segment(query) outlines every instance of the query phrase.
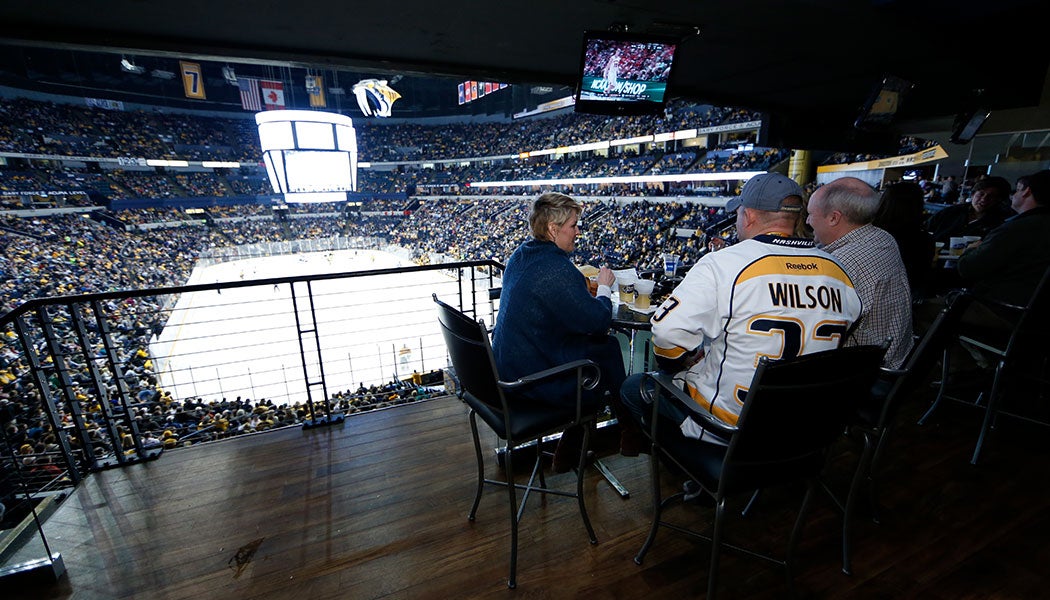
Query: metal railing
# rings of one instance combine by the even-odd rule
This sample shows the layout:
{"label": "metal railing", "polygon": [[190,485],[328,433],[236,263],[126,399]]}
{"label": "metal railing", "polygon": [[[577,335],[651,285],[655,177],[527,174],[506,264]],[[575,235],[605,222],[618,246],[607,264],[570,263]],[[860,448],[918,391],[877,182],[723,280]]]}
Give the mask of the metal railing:
{"label": "metal railing", "polygon": [[[374,385],[402,394],[425,375],[446,367],[446,353],[434,312],[431,293],[492,325],[496,309],[488,291],[498,285],[503,266],[488,260],[421,266],[396,266],[405,262],[378,250],[326,248],[305,254],[301,245],[291,255],[276,251],[254,254],[265,258],[220,260],[195,270],[189,284],[183,286],[31,300],[0,318],[4,360],[4,423],[14,422],[14,430],[5,430],[3,458],[28,473],[34,467],[24,453],[47,453],[50,472],[62,471],[57,479],[73,486],[89,471],[152,459],[165,448],[192,441],[298,423],[314,425],[336,421],[353,406],[355,391]],[[369,264],[377,267],[332,273],[341,264]],[[262,278],[263,267],[282,276]]]}

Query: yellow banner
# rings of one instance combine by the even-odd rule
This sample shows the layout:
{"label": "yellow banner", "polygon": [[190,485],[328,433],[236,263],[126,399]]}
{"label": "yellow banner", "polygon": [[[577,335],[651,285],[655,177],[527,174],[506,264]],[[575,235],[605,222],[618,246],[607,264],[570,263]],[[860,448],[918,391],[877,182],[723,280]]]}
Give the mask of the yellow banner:
{"label": "yellow banner", "polygon": [[326,107],[323,78],[320,76],[306,76],[306,86],[309,97],[311,107],[315,107],[322,108]]}
{"label": "yellow banner", "polygon": [[201,69],[200,64],[183,61],[180,61],[180,71],[184,87],[185,97],[193,99],[206,99]]}
{"label": "yellow banner", "polygon": [[818,173],[825,173],[851,171],[861,171],[913,166],[943,159],[949,156],[940,144],[912,154],[854,163],[820,166],[816,169]]}

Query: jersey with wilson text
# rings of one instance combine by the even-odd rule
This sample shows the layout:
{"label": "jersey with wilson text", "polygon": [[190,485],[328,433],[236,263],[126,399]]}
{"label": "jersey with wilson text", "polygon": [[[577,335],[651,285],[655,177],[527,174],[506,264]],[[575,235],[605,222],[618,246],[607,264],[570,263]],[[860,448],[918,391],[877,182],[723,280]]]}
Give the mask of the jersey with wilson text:
{"label": "jersey with wilson text", "polygon": [[[673,359],[702,346],[705,357],[675,379],[684,380],[684,388],[695,402],[693,410],[709,412],[726,424],[735,425],[760,358],[780,359],[837,348],[848,327],[861,315],[861,302],[848,275],[830,254],[812,247],[812,241],[764,234],[702,257],[652,316],[654,349],[657,355]],[[684,435],[697,438],[703,430],[690,418],[681,424]]]}

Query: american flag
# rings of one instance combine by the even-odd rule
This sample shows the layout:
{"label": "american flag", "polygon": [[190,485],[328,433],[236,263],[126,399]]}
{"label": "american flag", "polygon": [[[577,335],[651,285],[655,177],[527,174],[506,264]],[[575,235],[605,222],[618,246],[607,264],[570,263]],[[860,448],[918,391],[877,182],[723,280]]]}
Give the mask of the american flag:
{"label": "american flag", "polygon": [[259,80],[251,78],[238,77],[238,85],[242,106],[246,110],[254,111],[258,112],[262,110],[259,84]]}

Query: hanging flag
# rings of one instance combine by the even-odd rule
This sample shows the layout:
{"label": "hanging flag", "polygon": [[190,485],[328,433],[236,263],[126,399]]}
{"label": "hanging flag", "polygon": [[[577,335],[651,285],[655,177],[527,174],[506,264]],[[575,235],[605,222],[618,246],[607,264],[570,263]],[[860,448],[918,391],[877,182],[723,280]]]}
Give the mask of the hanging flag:
{"label": "hanging flag", "polygon": [[241,77],[237,79],[242,106],[246,110],[258,112],[262,110],[260,91],[258,79]]}
{"label": "hanging flag", "polygon": [[201,69],[200,64],[183,61],[180,61],[180,70],[184,87],[185,97],[193,99],[206,99]]}
{"label": "hanging flag", "polygon": [[326,108],[326,103],[323,80],[321,76],[314,76],[308,75],[306,78],[306,88],[309,98],[311,107]]}
{"label": "hanging flag", "polygon": [[461,82],[458,86],[458,104],[461,105],[466,102],[465,95],[465,84]]}
{"label": "hanging flag", "polygon": [[282,82],[266,80],[260,80],[259,84],[262,92],[263,101],[266,110],[285,109],[285,101]]}

